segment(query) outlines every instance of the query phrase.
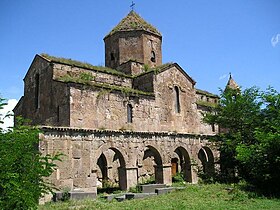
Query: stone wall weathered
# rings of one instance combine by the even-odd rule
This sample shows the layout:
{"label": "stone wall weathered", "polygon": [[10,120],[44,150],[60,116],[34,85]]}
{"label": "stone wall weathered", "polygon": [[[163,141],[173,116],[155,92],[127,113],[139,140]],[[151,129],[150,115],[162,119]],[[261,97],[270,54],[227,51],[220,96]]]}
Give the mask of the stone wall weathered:
{"label": "stone wall weathered", "polygon": [[[216,147],[209,140],[212,136],[174,133],[154,132],[131,132],[92,130],[61,127],[42,127],[44,133],[40,135],[41,141],[40,150],[45,154],[49,154],[64,153],[63,162],[58,162],[58,168],[53,174],[50,179],[55,185],[61,189],[68,188],[72,190],[79,189],[95,192],[97,191],[97,183],[106,179],[114,183],[119,184],[122,189],[127,189],[141,182],[148,175],[155,174],[155,181],[158,183],[164,183],[169,185],[172,183],[171,176],[172,158],[178,157],[178,167],[184,175],[186,180],[193,183],[198,182],[197,171],[198,167],[206,164],[211,165],[213,171],[219,157]],[[199,153],[205,153],[208,160],[207,164],[203,159],[199,157]],[[104,161],[101,168],[100,161]]]}

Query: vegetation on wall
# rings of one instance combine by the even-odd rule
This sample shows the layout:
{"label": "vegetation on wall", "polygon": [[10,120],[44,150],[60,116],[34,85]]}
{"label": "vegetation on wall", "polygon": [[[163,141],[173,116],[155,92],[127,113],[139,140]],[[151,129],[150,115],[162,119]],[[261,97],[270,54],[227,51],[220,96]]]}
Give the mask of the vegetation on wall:
{"label": "vegetation on wall", "polygon": [[229,89],[221,93],[220,100],[218,105],[213,112],[206,114],[204,118],[205,122],[219,125],[224,131],[217,137],[216,141],[220,144],[222,177],[227,181],[238,181],[242,179],[246,181],[251,186],[268,194],[279,194],[280,190],[280,100],[280,94],[275,90],[269,87],[265,92],[255,88],[244,89],[244,91]]}
{"label": "vegetation on wall", "polygon": [[[41,156],[40,152],[38,148],[39,142],[39,132],[38,128],[22,125],[27,122],[21,118],[17,118],[17,126],[7,131],[0,130],[0,171],[1,169],[0,178],[0,209],[32,209],[37,207],[40,198],[44,193],[48,193],[52,191],[52,186],[44,179],[51,175],[56,166],[55,161],[59,161],[59,154],[52,156],[51,155]],[[2,109],[6,101],[0,98],[0,109]],[[0,116],[1,120],[6,116]]]}
{"label": "vegetation on wall", "polygon": [[[112,85],[105,83],[99,83],[92,80],[88,80],[89,76],[85,76],[81,77],[80,75],[75,77],[76,76],[71,76],[67,74],[62,77],[61,76],[58,80],[62,82],[69,82],[78,83],[91,86],[100,88],[102,89],[99,97],[105,93],[104,89],[110,90],[108,91],[110,92],[114,90],[115,91],[119,91],[126,95],[139,96],[137,95],[154,96],[154,94],[150,92],[146,92],[131,88],[122,86]],[[83,79],[86,77],[88,79]]]}
{"label": "vegetation on wall", "polygon": [[84,62],[82,62],[66,58],[52,56],[44,53],[43,53],[39,56],[41,56],[51,61],[52,62],[63,64],[64,64],[81,68],[83,68],[95,71],[102,72],[118,76],[123,77],[131,78],[132,77],[128,75],[114,69],[102,66],[95,66],[91,64]]}

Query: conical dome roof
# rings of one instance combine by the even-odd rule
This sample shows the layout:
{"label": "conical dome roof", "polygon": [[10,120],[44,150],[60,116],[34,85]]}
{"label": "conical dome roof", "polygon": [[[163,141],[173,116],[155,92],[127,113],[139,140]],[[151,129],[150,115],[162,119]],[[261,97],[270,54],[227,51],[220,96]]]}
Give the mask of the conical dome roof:
{"label": "conical dome roof", "polygon": [[117,32],[124,31],[129,31],[142,30],[147,31],[156,35],[161,36],[160,32],[153,26],[145,21],[142,17],[139,16],[136,12],[132,11],[126,16],[126,17],[122,19],[118,25],[112,29],[112,30],[105,38],[114,34]]}
{"label": "conical dome roof", "polygon": [[231,73],[228,81],[228,82],[226,86],[226,89],[228,89],[228,88],[236,90],[239,89],[239,86],[232,77]]}

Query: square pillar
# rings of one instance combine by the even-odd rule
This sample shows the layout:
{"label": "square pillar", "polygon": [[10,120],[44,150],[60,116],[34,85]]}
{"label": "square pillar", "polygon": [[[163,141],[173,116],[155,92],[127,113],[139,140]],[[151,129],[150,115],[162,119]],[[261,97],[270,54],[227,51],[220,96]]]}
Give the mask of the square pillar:
{"label": "square pillar", "polygon": [[133,187],[137,185],[138,173],[138,168],[136,167],[130,167],[124,168],[120,167],[118,168],[119,178],[119,184],[121,189],[123,190],[127,190],[131,187]]}
{"label": "square pillar", "polygon": [[135,187],[137,185],[138,181],[138,168],[136,167],[128,167],[130,168],[126,168],[127,184],[127,189],[132,188],[130,187]]}
{"label": "square pillar", "polygon": [[156,183],[170,185],[172,185],[172,181],[171,166],[170,164],[166,164],[162,165],[156,165],[155,168],[155,179]]}

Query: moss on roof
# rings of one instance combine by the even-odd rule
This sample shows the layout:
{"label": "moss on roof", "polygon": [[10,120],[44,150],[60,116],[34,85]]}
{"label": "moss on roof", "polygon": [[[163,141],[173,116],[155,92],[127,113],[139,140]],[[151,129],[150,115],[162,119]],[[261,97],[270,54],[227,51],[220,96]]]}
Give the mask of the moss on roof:
{"label": "moss on roof", "polygon": [[50,61],[56,63],[64,64],[77,67],[95,71],[106,73],[114,75],[123,77],[132,78],[131,76],[123,73],[114,69],[109,68],[107,67],[99,66],[95,66],[85,62],[82,62],[70,59],[59,57],[52,56],[44,53],[43,53],[39,55]]}
{"label": "moss on roof", "polygon": [[84,78],[80,76],[74,77],[75,76],[65,75],[57,79],[58,81],[68,83],[73,83],[86,85],[96,87],[103,89],[107,89],[111,91],[113,90],[122,92],[123,93],[129,95],[136,96],[140,95],[149,96],[154,96],[154,93],[150,92],[146,92],[131,88],[127,87],[112,85],[104,83],[99,83],[91,80],[86,77]]}
{"label": "moss on roof", "polygon": [[219,96],[211,93],[210,92],[198,89],[196,89],[196,93],[204,95],[211,97],[219,98]]}
{"label": "moss on roof", "polygon": [[161,36],[160,32],[153,26],[145,21],[145,20],[136,13],[133,11],[131,11],[126,17],[122,19],[118,25],[112,29],[112,30],[105,38],[112,35],[117,32],[122,31],[129,31],[138,30],[142,30],[150,32],[159,36]]}
{"label": "moss on roof", "polygon": [[205,101],[200,100],[196,102],[197,104],[198,105],[206,107],[215,108],[219,105],[218,104]]}
{"label": "moss on roof", "polygon": [[152,72],[157,74],[158,73],[162,72],[163,71],[167,68],[171,67],[174,63],[167,63],[163,64],[159,66],[152,68],[147,68],[149,69],[144,72],[134,76],[134,77],[138,77]]}

